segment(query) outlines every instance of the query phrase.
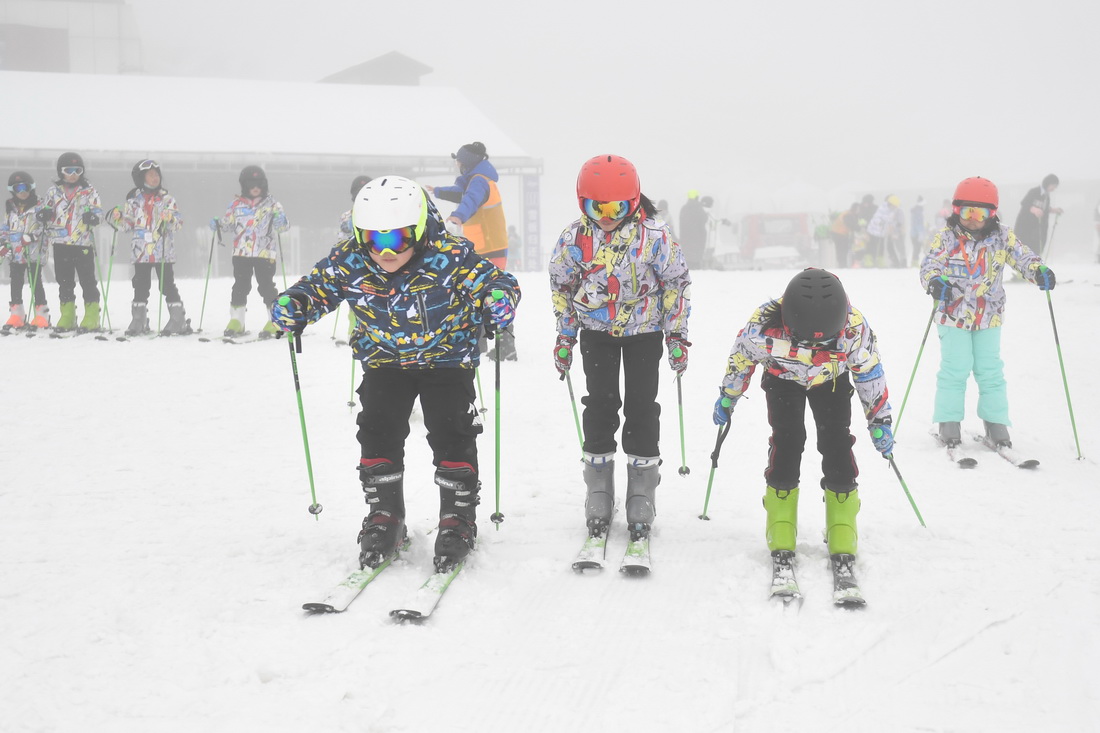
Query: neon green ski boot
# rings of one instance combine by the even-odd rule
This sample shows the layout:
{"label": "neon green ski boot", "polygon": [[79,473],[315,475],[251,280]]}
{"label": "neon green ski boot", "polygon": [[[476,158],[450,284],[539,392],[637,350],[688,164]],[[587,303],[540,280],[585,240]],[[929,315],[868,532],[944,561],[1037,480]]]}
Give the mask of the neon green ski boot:
{"label": "neon green ski boot", "polygon": [[243,306],[237,307],[231,305],[231,319],[226,327],[224,331],[224,336],[229,337],[239,336],[245,334],[245,318],[246,308]]}
{"label": "neon green ski boot", "polygon": [[797,531],[797,515],[799,488],[795,487],[789,490],[779,490],[768,486],[763,500],[763,504],[767,514],[766,537],[769,550],[774,551],[778,550],[795,551]]}
{"label": "neon green ski boot", "polygon": [[76,306],[75,302],[65,302],[60,304],[60,311],[61,315],[55,327],[55,331],[64,332],[75,330],[76,325]]}
{"label": "neon green ski boot", "polygon": [[85,303],[85,313],[78,328],[79,332],[83,333],[100,330],[100,304],[97,302]]}
{"label": "neon green ski boot", "polygon": [[824,497],[826,508],[826,523],[827,539],[830,555],[844,554],[855,556],[857,548],[857,524],[856,519],[860,506],[858,491],[854,489],[846,494],[839,494],[826,488]]}

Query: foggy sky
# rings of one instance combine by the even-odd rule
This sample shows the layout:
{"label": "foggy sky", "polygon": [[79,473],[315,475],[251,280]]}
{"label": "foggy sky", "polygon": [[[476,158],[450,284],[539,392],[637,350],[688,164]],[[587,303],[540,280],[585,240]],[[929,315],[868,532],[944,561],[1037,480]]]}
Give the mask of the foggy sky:
{"label": "foggy sky", "polygon": [[[395,49],[435,68],[424,83],[458,87],[531,154],[545,160],[544,199],[549,217],[574,205],[568,199],[577,168],[587,157],[610,150],[632,158],[641,170],[644,191],[676,201],[691,187],[719,191],[797,181],[825,187],[909,188],[948,187],[967,175],[982,175],[1004,183],[1034,183],[1053,170],[1065,179],[1097,179],[1100,160],[1097,144],[1100,5],[1093,0],[1050,2],[723,2],[616,3],[568,0],[532,3],[501,0],[462,3],[332,0],[301,3],[130,0],[146,38],[145,65],[148,73],[310,81]],[[564,188],[562,208],[547,194]]]}

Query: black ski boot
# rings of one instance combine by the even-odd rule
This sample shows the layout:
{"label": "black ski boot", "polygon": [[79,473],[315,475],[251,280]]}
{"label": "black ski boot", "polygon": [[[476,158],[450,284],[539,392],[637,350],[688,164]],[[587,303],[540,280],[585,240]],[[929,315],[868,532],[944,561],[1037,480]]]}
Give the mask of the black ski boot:
{"label": "black ski boot", "polygon": [[1006,425],[984,421],[986,433],[986,440],[989,445],[995,449],[1000,447],[1011,448],[1012,444]]}
{"label": "black ski boot", "polygon": [[131,307],[132,313],[132,320],[129,326],[125,330],[124,334],[130,337],[149,332],[149,323],[147,315],[147,302],[133,302]]}
{"label": "black ski boot", "polygon": [[942,444],[947,447],[955,447],[961,444],[961,424],[958,422],[943,422],[939,424],[938,437]]}
{"label": "black ski boot", "polygon": [[407,536],[404,519],[405,511],[403,496],[403,472],[386,459],[363,459],[359,468],[362,485],[370,512],[365,519],[357,540],[360,545],[360,568],[377,567],[397,552]]}
{"label": "black ski boot", "polygon": [[444,462],[435,473],[435,483],[440,487],[440,518],[435,546],[435,556],[434,561],[437,572],[447,572],[463,561],[473,548],[477,534],[476,517],[480,486],[477,475],[469,464]]}

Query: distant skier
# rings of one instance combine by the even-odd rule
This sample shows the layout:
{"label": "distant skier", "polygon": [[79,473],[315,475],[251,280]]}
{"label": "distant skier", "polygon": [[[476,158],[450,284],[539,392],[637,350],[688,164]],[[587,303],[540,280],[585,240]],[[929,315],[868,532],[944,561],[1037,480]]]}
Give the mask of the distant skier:
{"label": "distant skier", "polygon": [[[53,245],[55,274],[59,287],[60,317],[53,330],[64,332],[76,329],[82,332],[99,330],[100,324],[100,295],[96,279],[96,263],[94,227],[100,223],[103,214],[98,193],[85,176],[85,167],[81,156],[73,152],[67,152],[58,157],[56,167],[58,178],[50,188],[36,216],[44,226],[47,241]],[[75,287],[78,278],[81,286],[85,307],[84,315],[78,327],[76,320]]]}
{"label": "distant skier", "polygon": [[[340,238],[354,237],[354,229],[352,223],[352,208],[342,214],[339,230]],[[359,192],[366,184],[371,182],[372,178],[365,175],[359,175],[352,180],[350,188],[351,198],[353,205]]]}
{"label": "distant skier", "polygon": [[869,248],[871,261],[865,264],[875,267],[886,267],[886,253],[888,252],[892,268],[904,266],[904,215],[900,207],[900,198],[895,195],[888,195],[884,203],[880,205],[867,225],[867,232],[870,238]]}
{"label": "distant skier", "polygon": [[26,327],[26,312],[23,305],[23,286],[28,277],[31,290],[32,318],[29,325],[35,329],[46,328],[51,324],[42,276],[43,266],[48,259],[48,249],[44,239],[44,229],[37,216],[42,204],[36,195],[34,177],[23,171],[16,171],[9,176],[7,188],[12,197],[5,202],[5,217],[2,229],[3,239],[0,243],[0,257],[10,256],[11,292],[9,320],[4,324],[4,330],[19,329]]}
{"label": "distant skier", "polygon": [[1059,186],[1060,182],[1058,176],[1049,173],[1042,181],[1040,185],[1029,190],[1021,201],[1021,207],[1016,219],[1013,229],[1017,236],[1037,253],[1045,257],[1050,227],[1049,221],[1050,214],[1061,215],[1064,209],[1051,206],[1050,196]]}
{"label": "distant skier", "polygon": [[916,203],[910,210],[910,224],[909,231],[913,252],[911,260],[911,266],[916,266],[926,249],[928,233],[925,219],[924,200],[922,196],[918,196]]}
{"label": "distant skier", "polygon": [[829,234],[834,244],[836,264],[837,268],[846,268],[850,266],[850,255],[854,234],[858,228],[859,216],[859,204],[854,202],[848,210],[839,212],[834,216],[829,228]]}
{"label": "distant skier", "polygon": [[134,294],[131,306],[132,320],[125,333],[130,336],[149,332],[148,303],[151,289],[152,273],[156,272],[161,292],[165,299],[169,320],[161,331],[161,336],[189,334],[193,332],[175,281],[174,266],[176,260],[174,242],[175,235],[183,226],[176,200],[162,185],[163,180],[160,166],[154,160],[145,159],[135,164],[131,172],[134,188],[127,193],[126,202],[107,213],[108,223],[117,229],[132,232],[130,261],[134,268],[133,284]]}
{"label": "distant skier", "polygon": [[362,361],[364,376],[358,391],[363,408],[358,417],[358,440],[361,445],[360,477],[370,511],[359,534],[361,567],[377,567],[395,554],[406,535],[403,481],[405,446],[414,400],[419,396],[440,493],[439,531],[435,540],[435,565],[442,572],[462,561],[472,548],[477,534],[476,515],[479,488],[476,437],[483,429],[475,404],[474,371],[479,361],[476,332],[485,320],[497,331],[510,326],[521,294],[515,278],[474,252],[472,242],[448,233],[440,216],[419,185],[399,176],[382,176],[363,186],[354,204],[352,219],[355,235],[340,242],[311,272],[287,290],[288,304],[273,303],[271,318],[282,330],[299,332],[346,301],[359,320],[352,343],[355,357]]}
{"label": "distant skier", "polygon": [[703,204],[698,191],[693,189],[688,192],[686,201],[679,213],[679,238],[675,240],[679,243],[687,267],[691,269],[701,269],[705,266],[706,249],[710,216]]}
{"label": "distant skier", "polygon": [[852,601],[854,578],[852,568],[857,550],[858,470],[852,447],[856,439],[850,434],[852,382],[861,402],[873,445],[886,458],[893,456],[892,420],[887,385],[874,334],[862,313],[850,304],[839,278],[826,270],[810,268],[793,277],[781,298],[763,303],[736,337],[714,409],[714,424],[726,425],[739,399],[745,394],[758,363],[766,369],[761,383],[766,399],[771,433],[765,479],[766,538],[775,570],[790,569],[795,554],[801,457],[806,443],[805,408],[808,403],[814,417],[817,450],[821,453],[827,541],[835,578],[835,600],[839,603]]}
{"label": "distant skier", "polygon": [[[502,269],[508,267],[509,245],[505,216],[498,184],[499,174],[490,161],[484,144],[476,141],[462,146],[452,156],[459,168],[459,175],[452,186],[426,187],[427,191],[439,199],[458,204],[446,221],[454,226],[461,227],[462,235],[473,243],[477,253]],[[517,358],[514,336],[511,332],[501,333],[499,346],[502,358],[514,362]],[[480,337],[479,344],[486,346],[486,339]]]}
{"label": "distant skier", "polygon": [[[246,304],[253,276],[256,280],[257,290],[268,309],[278,293],[274,280],[278,250],[277,233],[288,231],[289,225],[283,207],[269,192],[267,176],[259,166],[248,165],[238,175],[242,193],[232,201],[223,217],[211,219],[210,228],[228,232],[234,235],[233,262],[234,283],[231,296],[231,318],[224,332],[227,337],[239,336],[245,333]],[[269,320],[262,328],[260,337],[271,337],[278,331]]]}
{"label": "distant skier", "polygon": [[1002,283],[1006,265],[1043,290],[1052,290],[1056,283],[1055,275],[1012,229],[1001,224],[997,214],[999,195],[996,186],[986,178],[974,177],[960,181],[953,196],[953,215],[947,219],[947,227],[936,235],[920,267],[921,284],[937,303],[935,315],[941,352],[933,419],[939,426],[938,436],[945,445],[956,446],[961,442],[961,422],[964,416],[966,383],[972,372],[979,388],[977,414],[984,421],[986,440],[994,446],[1010,447],[1007,391],[1000,354],[1001,327],[1007,295]]}
{"label": "distant skier", "polygon": [[[584,399],[584,479],[587,487],[586,518],[591,537],[606,534],[614,505],[614,460],[620,407],[624,417],[622,444],[627,457],[626,517],[632,540],[647,538],[655,516],[655,491],[660,479],[658,372],[664,342],[671,368],[679,374],[687,368],[691,280],[684,257],[665,226],[654,219],[656,208],[642,193],[635,165],[618,155],[600,155],[583,164],[577,180],[577,198],[583,215],[564,230],[552,253],[549,268],[558,335],[554,349],[554,365],[563,377],[572,364],[572,349],[579,342],[588,395]],[[625,395],[620,396],[620,370],[625,381]]]}

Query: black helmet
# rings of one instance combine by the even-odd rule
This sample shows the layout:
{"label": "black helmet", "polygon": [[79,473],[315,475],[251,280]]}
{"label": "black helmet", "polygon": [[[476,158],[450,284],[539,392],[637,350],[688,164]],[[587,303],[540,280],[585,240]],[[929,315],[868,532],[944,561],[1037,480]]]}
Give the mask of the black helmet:
{"label": "black helmet", "polygon": [[352,202],[354,202],[360,190],[367,184],[374,180],[370,177],[365,175],[360,175],[353,179],[350,189]]}
{"label": "black helmet", "polygon": [[792,278],[785,291],[781,309],[784,324],[796,340],[804,342],[820,342],[830,340],[839,335],[847,321],[849,305],[843,286],[836,276],[824,269],[808,268]]}
{"label": "black helmet", "polygon": [[155,170],[161,177],[161,182],[163,185],[163,176],[160,166],[156,161],[149,159],[145,159],[135,164],[132,170],[132,177],[135,187],[144,189],[147,188],[145,184],[145,175],[148,170]]}
{"label": "black helmet", "polygon": [[[68,167],[75,167],[84,168],[84,162],[81,156],[74,152],[67,152],[59,156],[56,165],[56,170],[59,180],[62,176],[62,169]],[[83,169],[81,172],[81,178],[83,178]]]}
{"label": "black helmet", "polygon": [[251,188],[258,187],[261,189],[261,195],[266,196],[268,192],[268,182],[265,172],[258,166],[254,165],[250,165],[242,169],[239,178],[242,195],[247,195]]}
{"label": "black helmet", "polygon": [[34,191],[35,189],[35,183],[33,177],[29,174],[23,171],[14,171],[9,177],[7,186],[10,193],[15,193],[14,188],[17,184],[21,183],[26,184],[29,190]]}

